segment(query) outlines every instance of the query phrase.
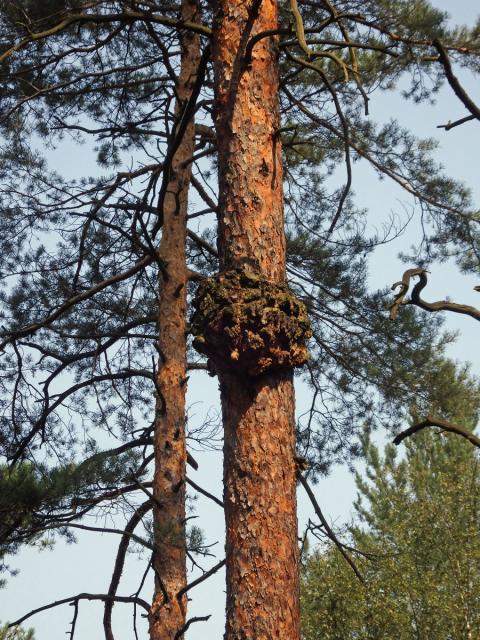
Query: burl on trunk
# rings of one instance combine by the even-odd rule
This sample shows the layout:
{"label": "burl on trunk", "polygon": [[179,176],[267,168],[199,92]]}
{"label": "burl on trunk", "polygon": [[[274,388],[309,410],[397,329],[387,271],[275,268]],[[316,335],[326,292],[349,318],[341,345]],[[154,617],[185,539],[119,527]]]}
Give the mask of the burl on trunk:
{"label": "burl on trunk", "polygon": [[215,74],[215,100],[219,171],[219,233],[220,275],[200,285],[196,299],[193,326],[196,347],[207,356],[219,377],[225,435],[224,456],[224,494],[226,525],[227,612],[225,640],[295,640],[299,638],[299,617],[294,414],[293,367],[305,363],[308,354],[304,344],[310,333],[306,310],[286,286],[281,147],[279,135],[277,37],[266,34],[252,46],[254,36],[277,28],[277,4],[271,0],[218,0],[212,52]]}

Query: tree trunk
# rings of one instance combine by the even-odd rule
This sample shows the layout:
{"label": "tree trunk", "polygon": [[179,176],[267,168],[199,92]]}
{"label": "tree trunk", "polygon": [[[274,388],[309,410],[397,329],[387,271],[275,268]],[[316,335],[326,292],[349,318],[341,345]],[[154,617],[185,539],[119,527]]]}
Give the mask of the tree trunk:
{"label": "tree trunk", "polygon": [[[294,433],[294,395],[291,369],[275,369],[254,377],[219,368],[219,374],[225,435],[224,460],[224,495],[226,522],[227,604],[226,640],[299,639],[298,556],[297,543],[295,446]],[[222,271],[246,267],[264,279],[279,283],[285,282],[285,240],[284,231],[281,146],[279,135],[277,38],[271,36],[260,39],[249,55],[247,43],[254,34],[277,28],[277,6],[273,0],[218,0],[216,25],[212,50],[215,73],[217,142],[219,155],[219,251]]]}
{"label": "tree trunk", "polygon": [[[163,204],[163,225],[158,257],[166,264],[165,272],[160,275],[159,326],[159,348],[160,356],[157,383],[160,397],[157,401],[154,443],[155,451],[155,467],[153,493],[155,499],[154,512],[155,551],[153,563],[155,574],[155,593],[149,618],[151,640],[173,640],[185,625],[187,597],[177,598],[178,593],[186,584],[185,491],[186,463],[185,410],[186,376],[186,290],[187,280],[186,257],[186,234],[188,191],[191,175],[191,163],[195,142],[195,125],[193,117],[186,129],[181,142],[173,158]],[[200,40],[198,35],[185,30],[181,35],[181,67],[177,85],[176,106],[177,117],[191,94],[200,58]],[[182,0],[182,19],[195,21],[198,13],[197,0]]]}

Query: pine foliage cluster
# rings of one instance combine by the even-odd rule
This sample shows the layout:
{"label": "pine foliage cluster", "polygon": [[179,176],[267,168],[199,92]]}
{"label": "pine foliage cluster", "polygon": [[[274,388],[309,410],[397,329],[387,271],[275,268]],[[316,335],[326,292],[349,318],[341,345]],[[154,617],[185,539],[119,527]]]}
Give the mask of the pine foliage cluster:
{"label": "pine foliage cluster", "polygon": [[[412,640],[421,637],[449,640],[474,637],[480,623],[480,468],[478,454],[469,442],[453,434],[441,435],[432,431],[424,431],[407,443],[404,457],[393,445],[387,445],[382,454],[366,433],[362,441],[367,473],[357,475],[358,498],[355,504],[355,521],[349,528],[351,546],[356,550],[356,559],[366,581],[362,585],[336,550],[329,545],[312,553],[306,561],[302,578],[303,640],[337,639],[342,640],[385,638]],[[442,412],[465,428],[473,430],[478,423],[480,404],[480,385],[468,372],[445,359],[435,371],[438,386],[432,399],[431,412]],[[418,407],[413,407],[412,420],[417,418]]]}

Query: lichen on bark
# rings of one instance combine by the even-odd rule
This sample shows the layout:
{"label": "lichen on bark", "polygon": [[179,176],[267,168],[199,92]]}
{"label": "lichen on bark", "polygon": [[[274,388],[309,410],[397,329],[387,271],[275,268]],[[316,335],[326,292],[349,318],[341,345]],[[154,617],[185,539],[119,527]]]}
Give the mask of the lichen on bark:
{"label": "lichen on bark", "polygon": [[254,377],[275,370],[289,369],[301,366],[307,362],[309,355],[305,342],[312,336],[306,307],[293,293],[285,283],[274,283],[251,270],[244,268],[225,271],[200,283],[193,303],[192,332],[195,337],[193,344],[197,350],[209,358],[210,365],[215,371],[224,370]]}

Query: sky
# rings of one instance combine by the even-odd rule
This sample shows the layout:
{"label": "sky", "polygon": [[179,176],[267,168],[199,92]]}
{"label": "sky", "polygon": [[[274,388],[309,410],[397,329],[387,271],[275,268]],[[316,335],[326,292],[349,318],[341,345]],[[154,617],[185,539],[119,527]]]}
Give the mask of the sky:
{"label": "sky", "polygon": [[[19,569],[19,575],[9,579],[8,588],[0,591],[0,620],[13,619],[29,610],[58,599],[84,591],[101,593],[107,591],[118,541],[111,536],[86,533],[78,537],[79,543],[71,546],[59,541],[52,551],[25,550],[11,560],[12,566]],[[437,129],[437,125],[464,116],[464,108],[449,90],[443,90],[434,106],[411,104],[388,95],[373,95],[370,104],[371,119],[383,121],[396,117],[420,136],[437,138],[440,143],[438,156],[449,174],[464,181],[473,188],[477,203],[480,199],[478,187],[478,145],[480,126],[474,121],[447,132]],[[387,181],[379,182],[361,162],[355,169],[353,184],[357,202],[369,208],[372,225],[385,218],[385,212],[403,213],[402,204],[409,199]],[[188,616],[213,614],[209,622],[193,625],[187,634],[187,640],[219,639],[223,637],[224,575],[220,572],[204,586],[196,588]],[[329,521],[335,525],[348,521],[352,514],[352,502],[356,493],[352,475],[346,469],[338,467],[315,487],[315,493]],[[480,306],[480,294],[474,292],[472,288],[480,283],[474,276],[460,274],[456,265],[445,263],[432,270],[424,297],[429,300],[449,298],[456,301]],[[407,267],[396,257],[399,251],[415,241],[417,231],[413,227],[394,243],[378,248],[370,268],[371,287],[383,288],[398,280]],[[449,315],[446,327],[459,332],[458,341],[449,350],[450,356],[461,361],[471,360],[474,371],[480,374],[480,351],[477,326],[474,320],[463,316]],[[217,381],[198,372],[191,372],[188,397],[192,422],[200,421],[208,410],[218,408]],[[73,613],[71,607],[63,606],[35,616],[31,621],[36,630],[36,640],[64,640]],[[202,516],[196,521],[203,528],[209,541],[218,543],[212,549],[220,559],[223,555],[223,514],[219,507],[200,496],[195,504],[195,513]],[[191,477],[204,488],[221,497],[222,460],[220,452],[192,452],[199,463],[199,469]],[[76,635],[77,640],[103,640],[102,604],[81,603]],[[436,0],[435,5],[452,13],[457,23],[470,23],[480,11],[477,0]],[[131,606],[115,605],[113,623],[116,640],[129,640],[134,637],[131,627]],[[135,592],[144,566],[133,554],[128,558],[127,567],[118,592],[126,595]],[[462,78],[471,94],[480,104],[480,86],[464,73]],[[308,394],[303,385],[297,385],[297,409],[300,414],[306,406]],[[312,514],[304,497],[299,491],[299,519],[301,523]],[[72,172],[82,171],[81,164],[90,162],[87,155],[68,158]],[[144,620],[139,626],[141,638],[147,638]],[[206,567],[218,561],[213,558],[205,562]],[[150,594],[146,588],[144,597],[149,600]]]}

